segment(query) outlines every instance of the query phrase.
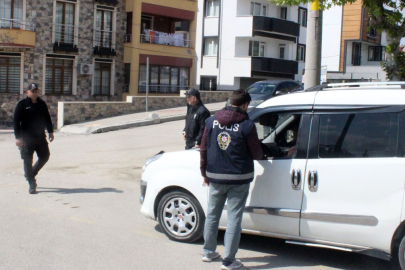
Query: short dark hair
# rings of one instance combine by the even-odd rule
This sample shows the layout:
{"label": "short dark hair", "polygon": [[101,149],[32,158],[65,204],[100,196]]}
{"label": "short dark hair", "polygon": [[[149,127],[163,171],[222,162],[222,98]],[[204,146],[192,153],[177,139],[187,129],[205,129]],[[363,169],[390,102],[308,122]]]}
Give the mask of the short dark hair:
{"label": "short dark hair", "polygon": [[238,89],[238,90],[233,91],[230,96],[230,101],[231,105],[235,106],[239,106],[238,107],[246,103],[251,101],[251,97],[249,93],[242,89]]}

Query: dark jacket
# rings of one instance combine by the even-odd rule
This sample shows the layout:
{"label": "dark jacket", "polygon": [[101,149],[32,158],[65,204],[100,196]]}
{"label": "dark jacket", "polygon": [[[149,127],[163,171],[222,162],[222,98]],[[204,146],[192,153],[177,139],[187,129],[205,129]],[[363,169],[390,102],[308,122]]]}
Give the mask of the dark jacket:
{"label": "dark jacket", "polygon": [[211,115],[209,111],[203,104],[200,100],[199,103],[194,106],[188,108],[185,127],[183,131],[186,133],[186,144],[192,143],[192,146],[201,144],[203,134],[205,125],[205,120]]}
{"label": "dark jacket", "polygon": [[239,108],[231,107],[226,107],[207,120],[200,150],[200,168],[202,176],[207,178],[207,181],[222,184],[245,184],[251,182],[254,178],[254,168],[253,159],[263,159],[264,155],[257,133],[255,123],[248,118],[248,114]]}
{"label": "dark jacket", "polygon": [[39,138],[45,136],[45,127],[49,133],[53,133],[53,128],[50,115],[48,109],[47,104],[42,99],[38,98],[36,103],[32,103],[31,99],[28,97],[20,101],[19,101],[15,109],[14,116],[14,133],[16,139],[23,138]]}

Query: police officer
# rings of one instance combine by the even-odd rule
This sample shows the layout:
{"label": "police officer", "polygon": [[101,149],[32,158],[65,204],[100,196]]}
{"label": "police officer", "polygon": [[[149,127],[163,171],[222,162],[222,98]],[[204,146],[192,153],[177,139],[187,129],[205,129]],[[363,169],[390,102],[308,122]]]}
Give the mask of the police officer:
{"label": "police officer", "polygon": [[264,155],[254,122],[250,120],[246,112],[251,99],[250,94],[242,90],[232,92],[230,100],[232,106],[226,107],[207,120],[200,150],[200,167],[205,185],[209,186],[209,201],[204,230],[204,254],[202,260],[207,263],[221,256],[216,252],[219,221],[226,201],[227,201],[228,221],[224,242],[225,246],[225,252],[221,269],[227,270],[240,268],[243,264],[235,258],[238,249],[241,232],[241,225],[242,217],[249,190],[250,183],[254,178],[254,159],[263,159]]}
{"label": "police officer", "polygon": [[203,104],[200,97],[200,92],[196,89],[191,89],[185,93],[187,100],[188,106],[188,110],[186,118],[186,122],[185,127],[183,131],[183,135],[185,142],[186,140],[186,145],[185,149],[199,148],[203,134],[205,125],[205,121],[210,115],[209,111]]}
{"label": "police officer", "polygon": [[[45,129],[47,129],[49,136],[49,140],[51,143],[54,139],[52,121],[48,109],[47,104],[41,99],[38,96],[39,89],[35,83],[31,83],[26,90],[27,97],[23,100],[19,101],[15,109],[14,116],[14,132],[16,140],[16,144],[20,150],[24,165],[24,169],[25,177],[29,184],[29,194],[35,194],[37,185],[35,177],[49,159],[50,154],[47,139],[46,141]],[[36,152],[38,159],[33,167],[33,153]]]}

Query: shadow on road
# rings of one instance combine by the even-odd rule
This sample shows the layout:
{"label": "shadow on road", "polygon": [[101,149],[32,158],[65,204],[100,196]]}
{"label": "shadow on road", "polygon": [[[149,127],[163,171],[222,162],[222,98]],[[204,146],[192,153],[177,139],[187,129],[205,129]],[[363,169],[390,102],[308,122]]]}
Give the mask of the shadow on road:
{"label": "shadow on road", "polygon": [[107,193],[105,192],[114,193],[123,193],[123,191],[122,190],[118,190],[114,188],[101,188],[97,189],[83,188],[54,188],[42,187],[38,187],[37,189],[37,193],[59,193],[63,194],[82,193]]}
{"label": "shadow on road", "polygon": [[[305,267],[308,269],[323,267],[319,269],[370,270],[394,270],[395,268],[390,262],[367,256],[360,254],[328,249],[299,246],[285,243],[284,240],[252,235],[242,234],[239,250],[242,250],[262,253],[262,256],[254,257],[243,257],[241,251],[237,257],[242,261],[249,265],[241,269],[280,269],[292,267]],[[223,241],[224,237],[224,231],[219,231],[218,236],[218,245],[224,245]],[[204,242],[202,238],[190,245],[200,245],[202,250]],[[163,234],[159,225],[155,225],[155,230]]]}

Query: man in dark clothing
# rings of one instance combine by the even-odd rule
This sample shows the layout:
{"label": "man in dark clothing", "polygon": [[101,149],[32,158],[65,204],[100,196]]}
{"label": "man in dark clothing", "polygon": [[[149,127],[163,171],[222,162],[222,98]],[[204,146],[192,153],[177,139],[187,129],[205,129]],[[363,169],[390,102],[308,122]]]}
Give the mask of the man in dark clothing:
{"label": "man in dark clothing", "polygon": [[183,131],[183,136],[186,142],[186,146],[185,149],[198,148],[200,147],[201,141],[203,135],[205,124],[205,120],[210,117],[210,113],[208,109],[204,106],[200,98],[200,92],[196,89],[191,89],[185,93],[187,100],[188,106],[188,110],[186,118],[186,123],[185,127]]}
{"label": "man in dark clothing", "polygon": [[259,140],[254,122],[250,120],[246,112],[251,99],[250,94],[242,90],[237,90],[232,93],[230,100],[232,106],[224,108],[213,116],[207,119],[200,150],[201,161],[200,166],[205,185],[209,186],[209,199],[207,215],[205,223],[204,234],[205,239],[203,261],[208,262],[221,256],[216,252],[219,221],[226,201],[227,201],[228,221],[224,242],[225,246],[225,253],[221,269],[239,269],[243,264],[235,258],[240,241],[242,216],[248,195],[250,183],[254,178],[254,159],[263,159],[264,155],[261,144]]}
{"label": "man in dark clothing", "polygon": [[[49,140],[51,143],[54,139],[53,128],[48,108],[45,102],[38,97],[38,86],[32,82],[26,91],[27,97],[17,103],[14,114],[14,132],[16,140],[16,145],[20,148],[21,156],[24,162],[24,169],[25,177],[29,184],[29,194],[35,194],[37,185],[35,177],[49,159],[50,154],[47,139],[46,141],[45,128],[46,128],[49,134]],[[33,153],[36,152],[38,159],[33,167]]]}

